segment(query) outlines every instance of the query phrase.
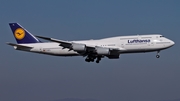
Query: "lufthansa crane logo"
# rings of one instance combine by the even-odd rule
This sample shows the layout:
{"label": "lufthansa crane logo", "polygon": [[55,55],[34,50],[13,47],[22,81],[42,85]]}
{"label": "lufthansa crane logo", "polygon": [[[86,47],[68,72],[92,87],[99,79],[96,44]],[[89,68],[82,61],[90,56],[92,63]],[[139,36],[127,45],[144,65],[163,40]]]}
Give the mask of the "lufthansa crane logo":
{"label": "lufthansa crane logo", "polygon": [[24,38],[25,36],[25,31],[21,28],[19,28],[15,30],[14,34],[16,39],[20,40]]}

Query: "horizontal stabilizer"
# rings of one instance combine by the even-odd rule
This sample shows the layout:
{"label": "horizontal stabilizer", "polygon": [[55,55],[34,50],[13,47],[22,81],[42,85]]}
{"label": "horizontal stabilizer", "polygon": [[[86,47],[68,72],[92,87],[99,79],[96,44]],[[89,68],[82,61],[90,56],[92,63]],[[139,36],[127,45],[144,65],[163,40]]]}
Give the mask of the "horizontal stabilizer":
{"label": "horizontal stabilizer", "polygon": [[33,47],[22,45],[18,44],[10,43],[7,42],[8,45],[14,46],[18,48],[33,48]]}

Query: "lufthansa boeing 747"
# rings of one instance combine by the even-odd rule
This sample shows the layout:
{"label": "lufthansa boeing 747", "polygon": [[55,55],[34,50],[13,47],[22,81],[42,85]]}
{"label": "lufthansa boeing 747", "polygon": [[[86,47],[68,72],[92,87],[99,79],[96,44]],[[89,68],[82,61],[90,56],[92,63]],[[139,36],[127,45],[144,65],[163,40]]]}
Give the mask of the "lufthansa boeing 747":
{"label": "lufthansa boeing 747", "polygon": [[[99,63],[102,58],[106,57],[110,59],[119,59],[120,55],[120,54],[131,53],[136,53],[153,52],[157,52],[157,53],[156,57],[159,58],[160,57],[159,52],[162,50],[172,47],[175,43],[171,40],[159,34],[145,35],[122,36],[113,37],[100,39],[96,40],[92,40],[72,41],[65,41],[53,38],[46,37],[40,36],[35,36],[29,32],[19,24],[17,23],[9,23],[10,27],[17,42],[17,44],[15,43],[7,43],[7,44],[12,46],[17,50],[26,51],[36,53],[51,55],[58,56],[81,56],[86,57],[85,61],[88,62],[92,62],[96,61],[96,63]],[[38,39],[38,38],[50,41],[51,42],[43,42]]]}

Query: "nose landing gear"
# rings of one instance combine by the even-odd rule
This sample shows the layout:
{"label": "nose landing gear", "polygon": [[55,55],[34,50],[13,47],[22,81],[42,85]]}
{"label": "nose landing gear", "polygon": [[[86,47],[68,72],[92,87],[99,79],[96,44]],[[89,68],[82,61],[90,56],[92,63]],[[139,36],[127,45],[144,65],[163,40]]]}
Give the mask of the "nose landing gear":
{"label": "nose landing gear", "polygon": [[156,55],[156,58],[160,58],[160,55]]}
{"label": "nose landing gear", "polygon": [[157,53],[156,58],[160,58],[159,52],[161,51],[157,51]]}

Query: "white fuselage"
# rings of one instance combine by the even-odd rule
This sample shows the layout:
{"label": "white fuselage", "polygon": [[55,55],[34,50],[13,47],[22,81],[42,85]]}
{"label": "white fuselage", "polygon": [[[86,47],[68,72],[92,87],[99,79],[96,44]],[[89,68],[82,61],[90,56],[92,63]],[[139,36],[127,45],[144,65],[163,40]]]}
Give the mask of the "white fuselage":
{"label": "white fuselage", "polygon": [[[85,44],[91,46],[99,46],[109,48],[116,48],[120,50],[119,54],[128,53],[146,52],[159,51],[170,47],[174,45],[174,43],[172,40],[168,39],[161,35],[155,34],[157,35],[145,35],[127,36],[123,36],[107,38],[97,40],[93,40],[75,41],[71,41],[73,42]],[[25,44],[21,44],[21,45],[33,47],[34,48],[29,49],[25,48],[19,48],[15,47],[15,49],[20,50],[32,52],[46,54],[60,56],[76,56],[80,55],[79,53],[72,50],[67,49],[60,46],[59,47],[60,43],[51,42],[47,42],[45,43],[41,43]]]}

